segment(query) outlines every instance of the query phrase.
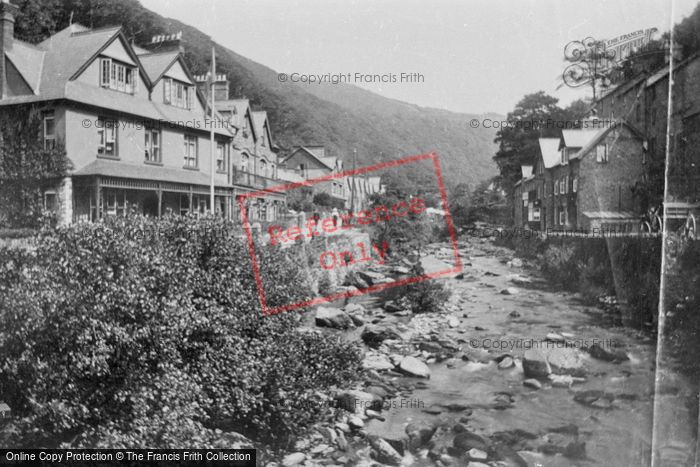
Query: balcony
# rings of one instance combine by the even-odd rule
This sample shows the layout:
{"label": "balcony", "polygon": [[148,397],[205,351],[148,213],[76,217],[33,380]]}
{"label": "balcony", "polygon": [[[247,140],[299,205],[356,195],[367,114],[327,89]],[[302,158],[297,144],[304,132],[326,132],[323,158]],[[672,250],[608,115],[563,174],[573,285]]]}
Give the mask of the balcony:
{"label": "balcony", "polygon": [[260,189],[265,189],[282,183],[278,180],[247,172],[239,171],[234,171],[233,184]]}

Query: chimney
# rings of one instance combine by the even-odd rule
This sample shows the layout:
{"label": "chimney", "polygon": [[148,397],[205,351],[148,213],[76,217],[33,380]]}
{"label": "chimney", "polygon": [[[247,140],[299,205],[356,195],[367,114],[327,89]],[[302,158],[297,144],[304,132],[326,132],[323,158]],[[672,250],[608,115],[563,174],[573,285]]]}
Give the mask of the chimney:
{"label": "chimney", "polygon": [[[229,99],[229,81],[226,74],[216,74],[214,82],[214,97],[217,102],[223,101]],[[208,74],[194,76],[198,88],[205,96],[209,96],[210,72],[206,73]]]}
{"label": "chimney", "polygon": [[0,49],[3,53],[0,57],[0,98],[5,98],[7,95],[7,79],[5,65],[5,52],[12,49],[14,37],[14,29],[15,17],[19,10],[17,6],[9,2],[9,0],[0,0],[0,20],[2,30],[0,34]]}
{"label": "chimney", "polygon": [[176,50],[184,54],[184,48],[182,44],[182,33],[181,31],[175,34],[159,35],[152,36],[151,42],[145,47],[154,53],[167,52]]}

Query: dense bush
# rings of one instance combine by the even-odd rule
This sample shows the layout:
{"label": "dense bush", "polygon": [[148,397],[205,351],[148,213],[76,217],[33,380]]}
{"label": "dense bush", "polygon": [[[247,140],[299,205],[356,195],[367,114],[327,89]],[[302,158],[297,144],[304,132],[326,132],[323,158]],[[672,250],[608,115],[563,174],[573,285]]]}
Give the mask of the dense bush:
{"label": "dense bush", "polygon": [[[0,249],[0,394],[20,418],[4,430],[2,444],[17,446],[52,446],[62,442],[87,446],[139,447],[223,446],[227,440],[219,429],[235,430],[264,441],[281,443],[318,417],[324,405],[311,403],[320,391],[352,379],[358,369],[359,357],[355,348],[329,337],[294,331],[299,318],[294,312],[263,318],[246,246],[231,223],[218,219],[167,218],[159,221],[140,217],[73,226],[41,239],[35,251]],[[257,254],[268,303],[273,306],[303,299],[309,290],[297,268],[294,247],[282,252],[259,248]]]}
{"label": "dense bush", "polygon": [[[410,310],[414,313],[434,313],[441,312],[451,293],[442,283],[435,280],[423,280],[404,285],[385,289],[382,293],[383,299],[387,301],[392,300],[396,301],[401,306]],[[416,277],[424,274],[424,270],[419,266],[415,266],[412,271],[411,276]]]}

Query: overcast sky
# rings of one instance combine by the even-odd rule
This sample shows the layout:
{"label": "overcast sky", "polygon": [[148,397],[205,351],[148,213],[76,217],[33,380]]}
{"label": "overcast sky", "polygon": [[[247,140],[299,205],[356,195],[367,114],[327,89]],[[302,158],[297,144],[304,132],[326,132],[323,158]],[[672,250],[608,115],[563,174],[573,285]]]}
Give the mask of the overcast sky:
{"label": "overcast sky", "polygon": [[469,113],[508,112],[525,93],[543,90],[560,98],[563,104],[584,96],[586,91],[565,89],[555,91],[564,66],[563,47],[570,41],[590,37],[606,39],[652,26],[667,32],[672,19],[676,22],[691,13],[698,0],[432,0],[140,0],[144,6],[164,16],[175,18],[198,28],[236,52],[280,72],[308,74],[343,73],[382,74],[420,73],[425,77],[422,83],[357,84],[382,95],[421,105]]}

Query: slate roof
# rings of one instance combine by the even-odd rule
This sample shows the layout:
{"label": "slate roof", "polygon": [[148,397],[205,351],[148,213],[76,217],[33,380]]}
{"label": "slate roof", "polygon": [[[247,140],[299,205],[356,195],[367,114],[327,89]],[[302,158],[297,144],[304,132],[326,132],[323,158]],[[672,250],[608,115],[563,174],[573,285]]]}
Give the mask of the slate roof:
{"label": "slate roof", "polygon": [[150,53],[139,55],[139,59],[141,62],[146,73],[153,84],[157,82],[167,70],[179,57],[179,51],[175,50],[169,52],[157,53]]}
{"label": "slate roof", "polygon": [[560,140],[559,138],[539,138],[539,145],[545,169],[551,168],[558,164],[560,160],[559,146]]}
{"label": "slate roof", "polygon": [[563,147],[572,148],[580,148],[586,145],[599,131],[598,129],[576,129],[572,130],[562,130],[562,139],[559,148]]}
{"label": "slate roof", "polygon": [[631,132],[641,140],[645,139],[642,132],[624,120],[616,120],[602,129],[597,131],[592,138],[591,137],[585,146],[584,146],[573,156],[569,159],[580,159],[593,149],[604,136],[610,131],[623,125],[629,128]]}
{"label": "slate roof", "polygon": [[[0,106],[64,99],[80,103],[121,112],[141,118],[179,122],[190,122],[194,119],[202,119],[203,127],[204,115],[170,105],[162,104],[132,95],[88,84],[74,79],[84,70],[99,53],[120,37],[124,38],[120,27],[109,27],[93,30],[79,24],[73,24],[48,38],[36,46],[14,39],[11,49],[6,54],[33,90],[35,94],[10,97],[0,100]],[[158,58],[148,60],[148,68],[134,53],[134,58],[147,84],[151,86],[150,73],[157,74],[156,78],[166,71],[169,64],[177,58],[178,51],[170,53],[156,54]],[[227,136],[233,136],[226,128],[215,128],[215,133]],[[156,70],[162,64],[163,68],[159,74]],[[171,61],[165,64],[166,58]]]}

